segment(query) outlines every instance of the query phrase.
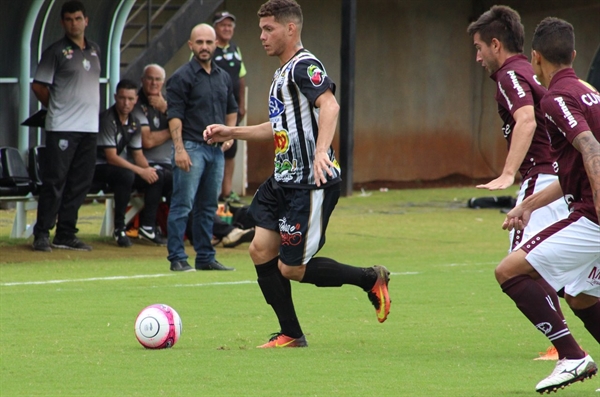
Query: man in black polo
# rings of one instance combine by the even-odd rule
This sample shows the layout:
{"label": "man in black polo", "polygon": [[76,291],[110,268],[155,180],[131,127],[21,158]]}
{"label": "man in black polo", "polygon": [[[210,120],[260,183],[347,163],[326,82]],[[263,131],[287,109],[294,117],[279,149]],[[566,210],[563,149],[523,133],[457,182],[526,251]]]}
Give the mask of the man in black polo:
{"label": "man in black polo", "polygon": [[[211,243],[214,215],[217,209],[218,195],[222,184],[224,161],[222,149],[219,145],[208,145],[203,138],[203,131],[207,125],[214,123],[236,126],[238,108],[234,97],[230,76],[215,64],[212,59],[216,45],[216,37],[214,29],[210,25],[202,24],[193,28],[188,45],[194,57],[186,64],[179,68],[167,82],[167,92],[169,128],[174,146],[173,171],[173,192],[167,225],[168,233],[168,258],[172,271],[191,271],[195,270],[187,262],[188,256],[185,251],[183,239],[189,215],[193,213],[193,243],[196,253],[195,266],[196,270],[234,270],[215,261],[215,250]],[[231,141],[224,143],[229,146]]]}
{"label": "man in black polo", "polygon": [[140,226],[138,230],[138,236],[158,245],[165,245],[166,241],[155,229],[157,209],[162,198],[163,183],[164,179],[161,170],[150,166],[142,153],[141,122],[131,113],[137,101],[137,85],[132,80],[123,80],[118,83],[115,95],[115,104],[100,114],[100,132],[98,136],[98,150],[94,180],[108,184],[113,189],[115,200],[114,223],[114,237],[119,247],[130,247],[132,243],[126,233],[125,217],[127,206],[133,188],[144,192],[144,208],[140,215]]}
{"label": "man in black polo", "polygon": [[[141,79],[142,85],[138,93],[138,100],[132,113],[142,124],[141,128],[143,153],[151,167],[160,168],[164,177],[163,194],[169,205],[172,193],[172,167],[171,163],[172,141],[168,127],[167,112],[167,103],[162,94],[162,89],[166,74],[164,68],[157,64],[150,64],[145,66]],[[213,228],[213,246],[222,242],[224,247],[232,248],[242,243],[250,241],[255,233],[253,228],[243,229],[237,228],[225,222],[215,214]],[[192,235],[190,222],[186,231],[187,237],[191,240]]]}
{"label": "man in black polo", "polygon": [[[234,96],[238,105],[238,123],[243,119],[246,113],[245,94],[245,89],[246,85],[245,81],[246,69],[244,65],[240,48],[231,41],[233,37],[235,29],[235,16],[227,11],[223,11],[215,14],[213,18],[213,26],[215,30],[217,39],[217,45],[214,56],[215,63],[220,67],[229,73],[233,84]],[[225,160],[224,176],[219,200],[229,202],[240,203],[240,199],[232,189],[232,183],[235,164],[235,157],[237,150],[237,141],[234,140],[232,147],[224,152]]]}
{"label": "man in black polo", "polygon": [[84,32],[88,22],[84,5],[79,1],[68,1],[63,4],[61,11],[61,23],[66,35],[46,49],[43,53],[32,84],[32,89],[36,97],[48,111],[45,123],[46,134],[45,145],[45,153],[42,166],[42,184],[40,192],[34,236],[33,249],[37,251],[52,251],[48,233],[56,224],[56,232],[51,246],[58,248],[85,251],[89,251],[93,248],[76,238],[78,212],[90,187],[94,170],[100,101],[99,81],[101,68],[99,46],[85,38]]}

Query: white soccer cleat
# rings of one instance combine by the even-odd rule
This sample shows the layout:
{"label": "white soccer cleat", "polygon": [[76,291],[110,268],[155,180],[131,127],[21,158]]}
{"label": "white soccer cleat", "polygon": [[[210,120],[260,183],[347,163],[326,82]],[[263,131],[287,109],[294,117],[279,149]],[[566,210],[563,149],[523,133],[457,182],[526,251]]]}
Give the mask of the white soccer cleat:
{"label": "white soccer cleat", "polygon": [[555,392],[559,389],[567,386],[578,381],[583,381],[593,376],[598,372],[598,368],[596,364],[590,356],[586,355],[584,358],[571,360],[567,359],[562,359],[558,361],[554,370],[549,376],[538,383],[536,387],[536,391],[542,394],[545,393]]}

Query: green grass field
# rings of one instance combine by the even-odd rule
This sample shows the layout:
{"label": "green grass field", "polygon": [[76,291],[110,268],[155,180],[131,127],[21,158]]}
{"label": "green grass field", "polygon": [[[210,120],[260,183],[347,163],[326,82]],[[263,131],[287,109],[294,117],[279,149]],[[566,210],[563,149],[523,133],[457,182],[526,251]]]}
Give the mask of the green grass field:
{"label": "green grass field", "polygon": [[[320,254],[357,266],[385,265],[392,273],[390,292],[393,302],[388,322],[379,324],[365,293],[354,287],[323,288],[293,283],[297,311],[310,346],[305,349],[256,350],[279,327],[273,314],[262,298],[245,244],[234,249],[218,248],[218,260],[238,269],[234,272],[200,272],[180,274],[169,272],[165,248],[139,244],[130,249],[118,249],[111,240],[97,237],[102,206],[86,205],[81,211],[81,238],[95,247],[91,253],[56,251],[49,254],[30,251],[30,241],[8,239],[12,214],[3,210],[0,241],[0,396],[431,396],[533,396],[536,383],[551,372],[555,363],[532,360],[550,345],[501,291],[493,276],[494,266],[504,257],[508,244],[507,233],[499,228],[504,216],[497,210],[473,210],[465,207],[467,198],[491,194],[469,188],[395,190],[341,199],[329,225],[327,244]],[[157,351],[145,350],[135,339],[133,327],[137,312],[153,302],[172,305],[183,318],[183,336],[172,349]],[[564,303],[565,314],[576,339],[594,357],[600,357],[600,348]],[[598,396],[599,376],[559,391],[560,396]]]}

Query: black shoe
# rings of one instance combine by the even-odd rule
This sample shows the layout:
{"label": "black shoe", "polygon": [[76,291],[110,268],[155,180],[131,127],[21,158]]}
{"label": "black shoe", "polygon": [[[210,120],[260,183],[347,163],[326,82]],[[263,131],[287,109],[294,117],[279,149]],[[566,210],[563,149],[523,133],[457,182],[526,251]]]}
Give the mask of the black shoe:
{"label": "black shoe", "polygon": [[51,245],[56,248],[80,251],[92,251],[92,247],[84,243],[74,236],[67,238],[59,238],[55,236]]}
{"label": "black shoe", "polygon": [[222,240],[224,247],[228,248],[232,248],[237,246],[242,243],[247,242],[251,242],[255,234],[254,228],[247,229],[243,229],[235,228],[226,236]]}
{"label": "black shoe", "polygon": [[119,229],[115,229],[113,236],[119,247],[130,247],[133,245],[132,244],[129,238],[126,234],[126,232],[125,228],[121,228]]}
{"label": "black shoe", "polygon": [[172,261],[170,266],[170,270],[172,271],[189,272],[195,271],[195,269],[190,266],[185,260],[181,260],[183,261]]}
{"label": "black shoe", "polygon": [[52,250],[49,239],[49,237],[44,236],[34,237],[34,241],[32,245],[32,249],[35,251],[51,252]]}
{"label": "black shoe", "polygon": [[138,237],[153,243],[159,246],[166,246],[167,242],[166,238],[160,234],[156,228],[146,229],[143,227],[138,228]]}
{"label": "black shoe", "polygon": [[215,260],[214,262],[200,265],[196,264],[196,270],[201,270],[199,271],[206,270],[215,270],[232,271],[236,269],[234,268],[225,266],[217,261]]}

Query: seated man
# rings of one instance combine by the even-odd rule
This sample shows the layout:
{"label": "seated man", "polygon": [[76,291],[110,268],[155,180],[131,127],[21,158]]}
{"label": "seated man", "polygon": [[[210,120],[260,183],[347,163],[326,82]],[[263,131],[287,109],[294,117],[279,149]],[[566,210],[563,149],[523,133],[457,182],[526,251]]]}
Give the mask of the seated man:
{"label": "seated man", "polygon": [[213,238],[211,242],[214,247],[221,243],[223,243],[224,248],[233,248],[245,242],[251,242],[255,233],[255,228],[242,229],[234,226],[224,221],[218,216],[215,213],[213,228]]}
{"label": "seated man", "polygon": [[98,148],[94,180],[108,184],[114,190],[115,204],[114,222],[115,228],[114,237],[119,247],[130,247],[132,243],[126,234],[125,215],[128,203],[133,189],[144,191],[144,209],[140,216],[139,237],[160,245],[166,245],[166,239],[158,233],[155,227],[157,209],[162,197],[162,192],[164,180],[161,170],[150,167],[142,152],[141,131],[140,121],[131,114],[137,99],[137,87],[135,83],[129,80],[121,80],[117,86],[117,91],[115,95],[115,104],[100,114],[100,128],[97,144]]}

